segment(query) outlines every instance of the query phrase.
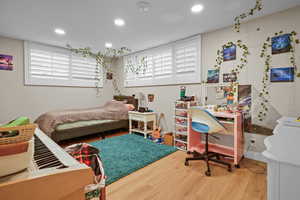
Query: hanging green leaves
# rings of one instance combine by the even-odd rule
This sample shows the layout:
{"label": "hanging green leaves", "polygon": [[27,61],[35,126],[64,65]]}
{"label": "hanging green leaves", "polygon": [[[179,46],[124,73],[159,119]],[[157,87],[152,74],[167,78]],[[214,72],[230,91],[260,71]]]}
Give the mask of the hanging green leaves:
{"label": "hanging green leaves", "polygon": [[232,42],[229,42],[223,45],[222,48],[217,51],[217,55],[216,62],[217,63],[214,67],[216,68],[214,69],[220,70],[222,63],[223,65],[224,59],[224,49],[232,47],[234,44],[242,50],[242,54],[240,59],[240,63],[231,70],[232,73],[236,73],[237,75],[238,76],[242,70],[247,64],[248,61],[247,60],[249,53],[250,55],[249,48],[240,40],[239,39],[236,43]]}
{"label": "hanging green leaves", "polygon": [[[264,43],[261,52],[260,57],[264,59],[264,64],[265,64],[263,77],[262,82],[262,88],[259,94],[260,101],[259,102],[260,108],[257,116],[259,121],[263,121],[265,118],[268,112],[269,95],[270,77],[269,73],[271,68],[272,54],[270,48],[271,50],[272,44],[272,38],[268,37]],[[287,35],[289,35],[290,42],[291,44],[289,50],[289,51],[291,55],[289,59],[291,64],[293,68],[294,67],[295,72],[297,75],[297,77],[300,77],[300,74],[297,69],[295,55],[295,44],[299,44],[299,39],[296,38],[297,33],[294,30],[290,33],[285,33],[282,31],[274,33],[274,36]]]}
{"label": "hanging green leaves", "polygon": [[101,68],[108,72],[113,73],[113,81],[112,79],[114,90],[115,88],[116,93],[120,94],[120,91],[117,85],[115,78],[114,71],[110,68],[112,60],[130,52],[130,49],[129,49],[125,47],[119,48],[121,49],[106,48],[104,52],[99,51],[96,53],[92,52],[90,48],[89,47],[83,48],[73,48],[69,45],[66,46],[73,52],[84,57],[88,57],[93,58],[95,59],[97,64],[96,69],[96,73],[98,77],[96,77],[97,83],[96,82],[96,87],[99,92],[100,82],[102,79],[102,75],[101,71],[103,71]]}
{"label": "hanging green leaves", "polygon": [[254,15],[255,12],[262,10],[263,7],[262,0],[256,0],[256,3],[254,8],[253,8],[249,11],[245,13],[240,14],[239,16],[235,17],[234,22],[235,22],[234,27],[234,31],[236,32],[240,32],[240,30],[241,20],[242,20],[250,16]]}
{"label": "hanging green leaves", "polygon": [[135,74],[137,75],[141,73],[145,73],[147,69],[147,61],[146,57],[139,58],[138,56],[133,56],[135,57],[131,57],[127,58],[127,61],[125,65],[125,69],[126,73],[130,72]]}

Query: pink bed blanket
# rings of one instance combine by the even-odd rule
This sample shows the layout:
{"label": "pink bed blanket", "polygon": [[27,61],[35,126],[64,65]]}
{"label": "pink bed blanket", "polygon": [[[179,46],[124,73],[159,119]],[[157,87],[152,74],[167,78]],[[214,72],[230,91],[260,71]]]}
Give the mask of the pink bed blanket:
{"label": "pink bed blanket", "polygon": [[39,126],[39,128],[43,131],[49,136],[51,137],[51,133],[55,131],[56,127],[61,124],[75,122],[79,121],[98,120],[105,120],[109,119],[114,120],[121,120],[128,119],[128,108],[124,102],[114,101],[109,101],[104,105],[100,107],[89,108],[83,109],[74,109],[54,111],[49,112],[45,113],[38,117],[35,121]]}

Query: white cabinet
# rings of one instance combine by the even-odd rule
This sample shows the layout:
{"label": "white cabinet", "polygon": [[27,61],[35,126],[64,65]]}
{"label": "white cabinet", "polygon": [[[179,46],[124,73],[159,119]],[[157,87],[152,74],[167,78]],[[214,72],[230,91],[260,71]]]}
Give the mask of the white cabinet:
{"label": "white cabinet", "polygon": [[264,142],[267,148],[268,149],[262,153],[267,158],[268,162],[268,173],[267,177],[268,185],[268,200],[300,200],[300,191],[299,187],[300,183],[300,155],[299,157],[300,150],[299,146],[300,138],[300,121],[298,127],[296,123],[293,125],[284,122],[284,120],[279,120],[279,124],[277,126],[274,130],[274,135],[266,138]]}

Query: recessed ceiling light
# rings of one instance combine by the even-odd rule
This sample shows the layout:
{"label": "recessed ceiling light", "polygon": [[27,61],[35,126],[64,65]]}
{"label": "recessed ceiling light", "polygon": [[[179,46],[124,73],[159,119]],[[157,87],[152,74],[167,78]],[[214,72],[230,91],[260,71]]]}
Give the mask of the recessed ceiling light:
{"label": "recessed ceiling light", "polygon": [[119,18],[118,18],[114,20],[115,25],[118,26],[124,26],[125,25],[125,21],[123,19]]}
{"label": "recessed ceiling light", "polygon": [[65,35],[66,33],[63,29],[57,28],[53,31],[57,34],[60,35]]}
{"label": "recessed ceiling light", "polygon": [[199,13],[204,9],[203,5],[199,4],[196,4],[191,7],[191,12],[194,13]]}
{"label": "recessed ceiling light", "polygon": [[106,42],[105,45],[106,48],[111,48],[112,47],[112,43],[108,42]]}

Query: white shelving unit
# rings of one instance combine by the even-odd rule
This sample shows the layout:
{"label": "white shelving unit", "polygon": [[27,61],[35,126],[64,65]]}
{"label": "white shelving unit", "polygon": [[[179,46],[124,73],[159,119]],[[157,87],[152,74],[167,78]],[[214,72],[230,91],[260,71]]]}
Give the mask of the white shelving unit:
{"label": "white shelving unit", "polygon": [[197,106],[198,105],[197,102],[193,101],[177,101],[175,102],[174,121],[174,146],[180,150],[185,151],[187,151],[188,143],[189,124],[189,120],[188,109],[193,106]]}

